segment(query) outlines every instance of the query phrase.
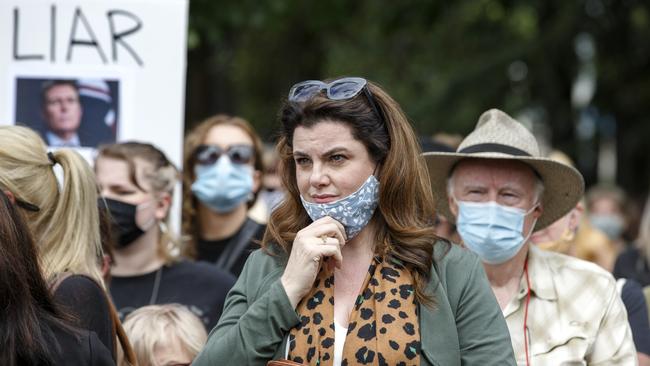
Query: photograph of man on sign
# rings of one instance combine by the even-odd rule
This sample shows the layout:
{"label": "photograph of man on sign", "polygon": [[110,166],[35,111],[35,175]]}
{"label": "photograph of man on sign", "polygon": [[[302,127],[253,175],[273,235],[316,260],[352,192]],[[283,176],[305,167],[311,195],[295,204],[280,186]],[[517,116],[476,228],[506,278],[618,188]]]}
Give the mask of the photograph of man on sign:
{"label": "photograph of man on sign", "polygon": [[49,147],[96,147],[101,144],[116,142],[118,126],[118,91],[119,81],[115,80],[93,79],[46,79],[24,78],[19,77],[16,81],[16,123],[25,125],[38,131]]}

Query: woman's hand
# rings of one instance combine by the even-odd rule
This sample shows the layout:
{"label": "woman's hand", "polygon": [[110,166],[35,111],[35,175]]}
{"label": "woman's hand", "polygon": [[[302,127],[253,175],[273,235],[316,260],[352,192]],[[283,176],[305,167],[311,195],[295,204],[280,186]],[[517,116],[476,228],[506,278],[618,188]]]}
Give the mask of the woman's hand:
{"label": "woman's hand", "polygon": [[317,220],[297,233],[293,243],[291,252],[284,272],[281,278],[281,282],[294,309],[300,301],[309,291],[313,285],[321,265],[326,257],[334,258],[334,265],[340,269],[342,262],[341,248],[345,243],[346,239],[343,225],[329,216],[325,216]]}

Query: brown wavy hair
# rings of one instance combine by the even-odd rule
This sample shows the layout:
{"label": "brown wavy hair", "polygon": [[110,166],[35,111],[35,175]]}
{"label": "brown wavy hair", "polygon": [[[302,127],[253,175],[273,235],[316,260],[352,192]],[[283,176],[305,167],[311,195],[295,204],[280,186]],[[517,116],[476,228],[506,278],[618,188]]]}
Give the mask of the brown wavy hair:
{"label": "brown wavy hair", "polygon": [[[244,119],[239,117],[222,114],[218,114],[202,121],[186,135],[184,146],[183,175],[183,196],[182,219],[182,230],[184,242],[183,251],[183,255],[193,258],[196,258],[196,250],[195,246],[199,230],[197,223],[196,216],[197,212],[196,208],[198,203],[191,190],[191,187],[196,178],[194,170],[196,162],[195,159],[195,151],[203,143],[206,136],[213,127],[220,125],[229,125],[238,127],[246,133],[252,140],[254,149],[253,162],[254,169],[263,173],[262,144],[261,140],[250,123]],[[258,192],[255,190],[253,199],[247,203],[249,208],[254,204],[257,198]]]}
{"label": "brown wavy hair", "polygon": [[428,172],[424,163],[417,138],[407,118],[397,103],[376,84],[369,82],[367,87],[374,98],[378,111],[374,110],[367,97],[362,93],[351,99],[343,100],[329,100],[321,93],[304,102],[285,102],[278,115],[282,126],[277,147],[280,158],[280,174],[287,193],[283,202],[272,213],[267,226],[262,245],[267,251],[273,252],[278,245],[287,254],[291,252],[292,244],[297,232],[312,222],[302,205],[296,179],[296,172],[292,151],[293,134],[297,126],[310,127],[324,120],[339,121],[350,127],[354,138],[363,143],[372,159],[378,164],[380,187],[378,208],[370,222],[376,229],[376,252],[401,261],[414,273],[416,300],[427,305],[434,305],[432,294],[425,294],[433,261],[433,247],[437,239],[434,232],[433,219],[435,211],[434,201],[430,187]]}

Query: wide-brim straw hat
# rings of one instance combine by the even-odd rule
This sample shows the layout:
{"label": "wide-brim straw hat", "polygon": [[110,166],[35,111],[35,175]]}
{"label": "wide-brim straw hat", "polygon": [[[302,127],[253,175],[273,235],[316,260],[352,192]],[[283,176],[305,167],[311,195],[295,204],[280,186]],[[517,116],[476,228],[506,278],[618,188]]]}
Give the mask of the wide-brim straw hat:
{"label": "wide-brim straw hat", "polygon": [[584,191],[584,181],[582,175],[574,168],[556,161],[541,156],[538,144],[534,136],[528,129],[505,113],[497,109],[491,109],[481,115],[475,128],[461,143],[455,152],[429,152],[422,154],[425,158],[429,172],[432,188],[438,211],[448,219],[454,222],[454,217],[449,208],[447,192],[447,181],[453,167],[460,161],[464,159],[481,159],[519,161],[529,165],[536,172],[543,182],[544,190],[542,201],[543,211],[536,223],[535,230],[541,229],[551,224],[566,214],[575,206],[582,196]]}

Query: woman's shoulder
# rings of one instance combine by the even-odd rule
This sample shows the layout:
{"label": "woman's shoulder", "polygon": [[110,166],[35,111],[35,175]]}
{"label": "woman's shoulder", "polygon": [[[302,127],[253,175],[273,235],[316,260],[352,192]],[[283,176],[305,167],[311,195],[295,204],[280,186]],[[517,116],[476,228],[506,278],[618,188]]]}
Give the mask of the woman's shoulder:
{"label": "woman's shoulder", "polygon": [[55,295],[62,294],[66,294],[81,293],[89,295],[95,294],[100,295],[104,293],[104,292],[100,284],[90,277],[82,274],[70,274],[68,275],[64,275],[64,278],[58,280],[54,287]]}
{"label": "woman's shoulder", "polygon": [[115,365],[110,352],[98,338],[95,332],[83,329],[65,329],[61,327],[54,327],[53,330],[60,347],[61,352],[56,355],[54,361],[53,365],[78,365],[82,364],[87,365]]}
{"label": "woman's shoulder", "polygon": [[447,240],[441,239],[434,244],[433,258],[436,265],[440,267],[451,268],[463,267],[476,264],[479,260],[477,255],[459,244],[453,243]]}
{"label": "woman's shoulder", "polygon": [[248,289],[257,289],[261,287],[280,276],[283,270],[286,265],[287,257],[282,251],[274,247],[268,247],[255,250],[249,256],[239,277],[238,282],[242,282]]}
{"label": "woman's shoulder", "polygon": [[260,248],[253,251],[249,256],[244,269],[246,270],[263,273],[267,273],[275,270],[278,268],[283,268],[287,260],[287,255],[278,246],[272,245],[265,248]]}
{"label": "woman's shoulder", "polygon": [[434,246],[433,261],[434,269],[441,282],[447,287],[457,284],[462,286],[472,274],[475,268],[480,266],[480,260],[476,254],[458,244],[445,240],[438,240]]}

